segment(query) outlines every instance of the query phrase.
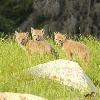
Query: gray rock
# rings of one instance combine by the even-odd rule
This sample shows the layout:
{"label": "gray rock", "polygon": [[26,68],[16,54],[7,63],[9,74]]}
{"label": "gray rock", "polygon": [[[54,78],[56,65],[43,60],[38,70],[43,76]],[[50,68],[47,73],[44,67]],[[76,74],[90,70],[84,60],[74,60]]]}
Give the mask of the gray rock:
{"label": "gray rock", "polygon": [[41,77],[45,77],[43,78],[48,77],[50,79],[56,80],[61,84],[65,85],[70,86],[81,91],[82,92],[93,92],[91,91],[95,92],[95,86],[91,80],[85,73],[79,65],[78,63],[72,61],[60,59],[57,60],[51,61],[50,61],[46,63],[37,65],[37,66],[30,68],[27,69],[27,72],[33,74],[37,75]]}

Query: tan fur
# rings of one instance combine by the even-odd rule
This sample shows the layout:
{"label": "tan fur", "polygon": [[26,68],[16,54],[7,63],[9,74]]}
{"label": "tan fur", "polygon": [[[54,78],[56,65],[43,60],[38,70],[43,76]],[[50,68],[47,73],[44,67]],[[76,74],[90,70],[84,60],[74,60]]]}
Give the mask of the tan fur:
{"label": "tan fur", "polygon": [[17,42],[21,45],[21,47],[25,48],[28,52],[30,54],[35,53],[39,53],[40,55],[47,54],[52,54],[53,53],[53,49],[49,43],[45,41],[35,41],[26,39],[28,38],[28,33],[23,32],[21,33],[15,32],[16,34],[15,33],[16,38],[15,36]]}
{"label": "tan fur", "polygon": [[57,32],[56,34],[55,32],[55,39],[56,45],[57,43],[60,47],[61,45],[64,50],[66,54],[69,58],[70,59],[72,59],[73,55],[77,55],[86,62],[87,61],[89,60],[89,51],[86,45],[83,44],[79,42],[71,40],[65,40],[65,38],[61,33]]}
{"label": "tan fur", "polygon": [[0,100],[5,100],[5,97],[2,95],[0,95]]}
{"label": "tan fur", "polygon": [[32,37],[34,41],[39,41],[43,40],[44,30],[45,29],[35,29],[31,27],[31,31]]}
{"label": "tan fur", "polygon": [[27,42],[26,47],[30,53],[39,53],[40,55],[47,54],[52,54],[52,51],[53,49],[49,43],[45,41],[35,41],[31,40]]}
{"label": "tan fur", "polygon": [[19,96],[20,100],[28,100],[28,98],[24,96]]}

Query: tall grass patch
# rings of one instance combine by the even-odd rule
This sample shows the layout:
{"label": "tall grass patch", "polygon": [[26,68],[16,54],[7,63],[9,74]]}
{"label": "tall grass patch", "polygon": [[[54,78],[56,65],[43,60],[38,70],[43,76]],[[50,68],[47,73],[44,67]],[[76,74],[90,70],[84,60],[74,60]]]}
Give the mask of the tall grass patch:
{"label": "tall grass patch", "polygon": [[[80,98],[84,95],[77,90],[75,90],[71,87],[64,86],[59,84],[58,82],[47,79],[41,78],[37,76],[34,75],[32,76],[26,73],[23,73],[23,70],[27,68],[33,67],[39,64],[47,62],[51,60],[55,60],[57,58],[55,58],[50,55],[42,56],[35,54],[32,55],[31,59],[32,63],[30,64],[27,53],[13,40],[11,39],[6,39],[1,38],[0,41],[0,91],[20,92],[23,93],[30,93],[36,95],[42,96],[49,99],[49,100],[60,99],[61,97],[61,100],[66,100],[67,96],[69,98],[80,97]],[[80,62],[76,59],[73,61],[77,61],[83,69],[88,76],[89,76],[96,86],[97,88],[97,95],[95,100],[99,100],[100,99],[100,95],[99,93],[100,89],[99,85],[100,87],[100,41],[97,40],[91,37],[92,36],[88,37],[80,36],[79,39],[80,42],[85,43],[88,47],[90,51],[90,62],[87,64],[82,63],[84,62]],[[55,43],[52,39],[46,40],[51,43],[51,44],[55,49],[58,55],[59,55],[58,58],[67,59],[62,49],[56,45],[55,44]]]}

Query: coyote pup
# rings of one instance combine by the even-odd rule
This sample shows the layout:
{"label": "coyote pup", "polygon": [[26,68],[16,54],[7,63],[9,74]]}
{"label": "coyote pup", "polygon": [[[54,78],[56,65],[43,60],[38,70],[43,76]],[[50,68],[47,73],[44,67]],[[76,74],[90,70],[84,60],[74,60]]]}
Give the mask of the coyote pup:
{"label": "coyote pup", "polygon": [[41,29],[35,29],[31,27],[31,31],[32,37],[34,41],[39,41],[43,40],[44,30],[44,29],[39,30]]}
{"label": "coyote pup", "polygon": [[79,42],[71,40],[65,40],[64,34],[63,36],[60,32],[54,32],[55,37],[55,41],[57,45],[62,46],[62,48],[66,54],[69,58],[70,59],[72,59],[73,55],[77,55],[83,60],[86,62],[89,60],[89,51],[86,45],[83,44]]}
{"label": "coyote pup", "polygon": [[27,32],[23,32],[17,33],[19,32],[15,31],[15,36],[16,40],[20,45],[20,46],[26,50],[29,54],[35,53],[39,53],[41,55],[46,54],[50,54],[54,55],[55,51],[48,42],[44,41],[38,41],[28,40],[28,37],[29,33]]}

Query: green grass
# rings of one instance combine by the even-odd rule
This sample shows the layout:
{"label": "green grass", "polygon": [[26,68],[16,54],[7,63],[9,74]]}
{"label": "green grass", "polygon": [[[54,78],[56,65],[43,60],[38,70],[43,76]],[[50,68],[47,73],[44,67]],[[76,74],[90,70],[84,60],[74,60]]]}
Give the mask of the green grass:
{"label": "green grass", "polygon": [[[61,85],[57,82],[52,80],[41,78],[34,75],[35,76],[30,75],[26,73],[23,73],[23,69],[24,69],[37,65],[41,63],[44,63],[55,59],[55,58],[49,55],[45,57],[42,57],[38,55],[33,55],[32,58],[32,63],[31,65],[29,64],[28,55],[26,55],[25,51],[21,48],[19,46],[16,42],[10,39],[4,40],[2,37],[0,40],[0,91],[14,92],[29,93],[47,98],[50,100],[60,99],[61,100],[66,100],[66,98],[70,98],[80,97],[84,96],[78,90],[74,90],[73,88]],[[97,95],[95,98],[95,100],[100,100],[100,61],[100,41],[96,41],[98,40],[91,38],[93,37],[84,38],[86,37],[81,36],[79,40],[80,41],[86,44],[89,48],[91,57],[90,61],[88,65],[84,64],[81,62],[79,62],[83,69],[86,73],[91,79],[93,81],[97,88]],[[48,40],[56,50],[58,52],[59,56],[59,58],[62,58],[67,59],[61,49],[57,46],[55,44],[52,40]],[[70,100],[72,99],[68,99]]]}

